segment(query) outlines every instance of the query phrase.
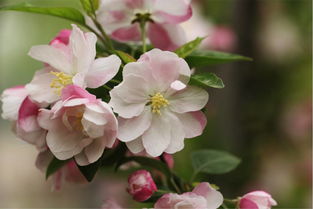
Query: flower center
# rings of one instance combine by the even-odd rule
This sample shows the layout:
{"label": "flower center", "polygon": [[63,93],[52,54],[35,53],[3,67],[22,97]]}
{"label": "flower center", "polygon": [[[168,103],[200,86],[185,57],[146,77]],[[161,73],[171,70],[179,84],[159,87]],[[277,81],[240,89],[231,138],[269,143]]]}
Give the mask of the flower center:
{"label": "flower center", "polygon": [[162,94],[160,93],[156,93],[155,95],[151,97],[150,102],[151,100],[151,109],[152,113],[155,113],[161,115],[161,111],[160,113],[161,108],[168,106],[169,104],[168,100],[164,98]]}
{"label": "flower center", "polygon": [[73,83],[72,80],[73,76],[71,75],[66,74],[62,72],[57,72],[51,71],[53,72],[49,72],[53,75],[57,77],[53,79],[50,84],[50,87],[55,89],[55,93],[59,95],[61,95],[61,92],[64,87],[68,85]]}

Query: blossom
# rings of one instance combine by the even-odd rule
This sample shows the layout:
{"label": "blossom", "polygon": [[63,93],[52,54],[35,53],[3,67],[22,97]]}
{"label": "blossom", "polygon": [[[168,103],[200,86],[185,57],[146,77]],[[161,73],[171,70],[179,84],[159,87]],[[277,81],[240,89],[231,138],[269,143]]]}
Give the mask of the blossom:
{"label": "blossom", "polygon": [[99,9],[96,11],[97,19],[109,35],[114,39],[121,42],[132,41],[137,41],[141,38],[139,19],[144,17],[147,21],[147,34],[149,39],[154,46],[163,50],[174,50],[186,42],[185,34],[182,28],[178,24],[187,20],[192,16],[192,10],[190,4],[190,0],[173,0],[169,1],[159,0],[102,0]]}
{"label": "blossom", "polygon": [[155,183],[149,171],[143,170],[138,170],[130,175],[128,179],[128,183],[129,185],[127,191],[133,196],[134,200],[141,202],[146,200],[150,198],[155,191],[157,191],[157,188]]}
{"label": "blossom", "polygon": [[240,198],[238,205],[239,209],[270,209],[272,205],[273,206],[277,206],[277,202],[271,197],[271,195],[263,191],[256,191],[245,194],[242,198]]}
{"label": "blossom", "polygon": [[55,102],[60,99],[62,90],[66,85],[74,84],[83,88],[97,88],[103,85],[114,77],[118,71],[121,61],[115,54],[108,57],[95,59],[96,53],[96,49],[95,47],[97,39],[95,33],[85,33],[79,29],[76,25],[72,25],[73,29],[70,35],[68,45],[66,45],[66,40],[63,36],[55,38],[51,43],[51,45],[45,45],[35,46],[30,49],[29,54],[32,58],[48,64],[44,69],[36,72],[31,82],[25,86],[31,98],[41,104],[45,104],[47,105]]}
{"label": "blossom", "polygon": [[41,127],[48,130],[46,141],[47,141],[47,145],[57,159],[64,160],[75,157],[76,162],[80,165],[86,165],[97,161],[101,156],[106,146],[107,147],[112,147],[115,141],[117,132],[117,121],[111,109],[108,104],[99,100],[93,95],[89,94],[86,90],[74,85],[69,85],[62,90],[62,100],[57,102],[50,110],[41,108],[38,120]]}
{"label": "blossom", "polygon": [[[59,191],[64,183],[64,182],[77,183],[87,183],[87,181],[83,175],[82,175],[77,166],[74,160],[71,160],[66,163],[54,173],[53,173],[51,177],[52,179],[52,190],[55,191]],[[46,149],[38,154],[36,160],[36,167],[40,170],[45,173],[47,168],[48,168],[49,163],[53,160],[53,155],[49,149]]]}
{"label": "blossom", "polygon": [[111,99],[109,104],[113,107],[114,111],[119,114],[119,127],[118,138],[122,141],[126,143],[131,152],[138,153],[144,150],[150,155],[154,157],[159,156],[164,152],[172,154],[184,148],[184,138],[192,138],[201,135],[206,123],[206,119],[204,115],[200,110],[205,106],[208,100],[208,93],[203,89],[193,86],[186,86],[190,78],[190,69],[185,61],[172,52],[164,51],[158,49],[154,49],[144,54],[143,54],[137,62],[130,63],[125,66],[123,72],[123,82],[110,91]]}
{"label": "blossom", "polygon": [[221,206],[223,202],[223,198],[222,194],[211,187],[209,183],[205,182],[201,182],[198,186],[194,188],[192,192],[188,192],[178,195],[180,194],[169,193],[164,195],[155,203],[154,208],[155,209],[165,209],[172,208],[181,209],[185,208],[196,209],[216,209],[220,206]]}
{"label": "blossom", "polygon": [[24,86],[18,86],[4,90],[1,96],[2,106],[2,117],[13,122],[13,130],[17,137],[31,144],[35,145],[38,150],[43,150],[45,147],[45,139],[46,131],[40,127],[37,121],[38,111],[40,106],[32,101],[30,99]]}

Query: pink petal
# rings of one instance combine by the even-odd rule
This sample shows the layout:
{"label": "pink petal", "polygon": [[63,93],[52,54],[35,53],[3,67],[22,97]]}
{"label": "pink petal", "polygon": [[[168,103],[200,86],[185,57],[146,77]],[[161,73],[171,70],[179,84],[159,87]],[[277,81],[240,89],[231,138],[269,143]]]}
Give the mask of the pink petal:
{"label": "pink petal", "polygon": [[221,193],[212,188],[209,183],[205,182],[201,182],[197,187],[196,186],[192,192],[198,195],[200,195],[204,197],[207,201],[207,209],[215,209],[222,205],[223,201],[223,197]]}
{"label": "pink petal", "polygon": [[136,23],[128,27],[126,27],[120,28],[112,32],[111,37],[116,40],[119,41],[123,42],[130,41],[139,41],[141,38],[141,36],[138,23]]}
{"label": "pink petal", "polygon": [[30,97],[26,97],[22,103],[20,109],[19,108],[18,121],[18,125],[23,129],[24,129],[25,131],[30,130],[33,128],[26,126],[30,124],[27,124],[26,121],[29,116],[30,117],[37,117],[39,108],[39,106],[31,101],[29,98]]}
{"label": "pink petal", "polygon": [[239,203],[239,208],[242,209],[260,209],[257,204],[250,200],[245,198],[242,198]]}
{"label": "pink petal", "polygon": [[117,73],[121,64],[121,60],[115,55],[111,55],[111,56],[103,58],[99,58],[95,60],[91,68],[88,72],[86,76],[87,86],[90,88],[97,88],[103,85],[112,79]]}
{"label": "pink petal", "polygon": [[85,98],[89,100],[90,102],[94,102],[96,101],[96,97],[80,87],[75,85],[69,85],[64,88],[63,87],[62,93],[62,97],[61,95],[62,101],[64,101],[69,99],[80,98]]}
{"label": "pink petal", "polygon": [[202,134],[207,122],[207,121],[206,117],[202,111],[198,111],[194,112],[190,112],[182,114],[177,114],[177,116],[180,120],[183,125],[185,134],[186,134],[185,138],[193,138]]}
{"label": "pink petal", "polygon": [[61,30],[58,34],[50,43],[50,45],[52,45],[57,42],[60,42],[66,45],[68,45],[69,41],[69,37],[70,37],[72,31],[67,29],[62,29],[64,30]]}
{"label": "pink petal", "polygon": [[[154,13],[155,17],[156,17],[158,22],[167,23],[176,24],[184,22],[188,20],[192,17],[192,9],[190,5],[184,5],[180,8],[177,7],[177,3],[176,5],[172,7],[168,5],[168,2],[166,2],[166,6],[163,7],[163,11],[159,11]],[[166,8],[171,8],[169,9],[175,8],[176,10],[179,9],[182,11],[174,11],[166,10]],[[165,7],[165,11],[164,9]]]}

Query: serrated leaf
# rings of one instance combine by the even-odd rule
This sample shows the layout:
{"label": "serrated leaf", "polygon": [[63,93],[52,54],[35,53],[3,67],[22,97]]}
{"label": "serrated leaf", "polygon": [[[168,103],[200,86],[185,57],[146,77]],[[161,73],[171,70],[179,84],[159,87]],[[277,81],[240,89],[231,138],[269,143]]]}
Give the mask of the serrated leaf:
{"label": "serrated leaf", "polygon": [[188,56],[190,54],[195,50],[196,50],[201,43],[205,38],[203,38],[197,37],[196,39],[187,43],[175,50],[175,52],[179,57],[184,58]]}
{"label": "serrated leaf", "polygon": [[115,51],[116,53],[125,64],[132,62],[136,62],[136,59],[130,55],[122,51],[116,50]]}
{"label": "serrated leaf", "polygon": [[229,153],[223,151],[211,150],[201,150],[194,152],[191,156],[192,160],[192,164],[196,174],[201,172],[211,174],[223,174],[229,172],[233,170],[239,165],[240,161],[240,159],[233,155]]}
{"label": "serrated leaf", "polygon": [[47,179],[58,170],[66,164],[69,160],[60,160],[54,157],[50,163],[49,164],[46,171],[46,179]]}
{"label": "serrated leaf", "polygon": [[11,6],[2,7],[1,6],[0,11],[17,11],[33,13],[42,14],[58,17],[69,20],[76,23],[83,25],[85,25],[85,19],[81,12],[76,9],[72,8],[62,7],[46,7],[48,8],[40,7],[36,7],[29,4],[23,3],[24,4],[20,4]]}
{"label": "serrated leaf", "polygon": [[198,52],[194,52],[185,58],[185,59],[191,68],[194,67],[200,67],[213,65],[226,63],[238,61],[252,61],[252,59],[247,57],[235,54],[221,52],[215,51],[196,51]]}
{"label": "serrated leaf", "polygon": [[204,87],[220,88],[224,88],[225,86],[221,78],[219,78],[216,74],[207,72],[209,73],[196,74],[191,76],[190,83],[192,85],[194,85]]}

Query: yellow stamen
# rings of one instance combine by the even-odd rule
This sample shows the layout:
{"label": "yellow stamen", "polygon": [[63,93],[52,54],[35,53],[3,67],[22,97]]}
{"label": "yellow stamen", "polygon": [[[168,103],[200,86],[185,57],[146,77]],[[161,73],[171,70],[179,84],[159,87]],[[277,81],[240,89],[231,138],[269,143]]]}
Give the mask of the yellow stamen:
{"label": "yellow stamen", "polygon": [[51,81],[50,86],[50,87],[55,89],[55,93],[59,95],[61,95],[61,92],[64,87],[73,83],[72,80],[73,76],[71,75],[66,74],[62,72],[57,72],[51,71],[53,72],[49,72],[53,75],[57,77]]}
{"label": "yellow stamen", "polygon": [[151,100],[151,109],[152,113],[157,113],[155,114],[161,115],[161,111],[160,113],[161,108],[168,106],[169,104],[168,100],[164,98],[162,94],[160,93],[156,93],[155,95],[151,97],[150,102]]}

